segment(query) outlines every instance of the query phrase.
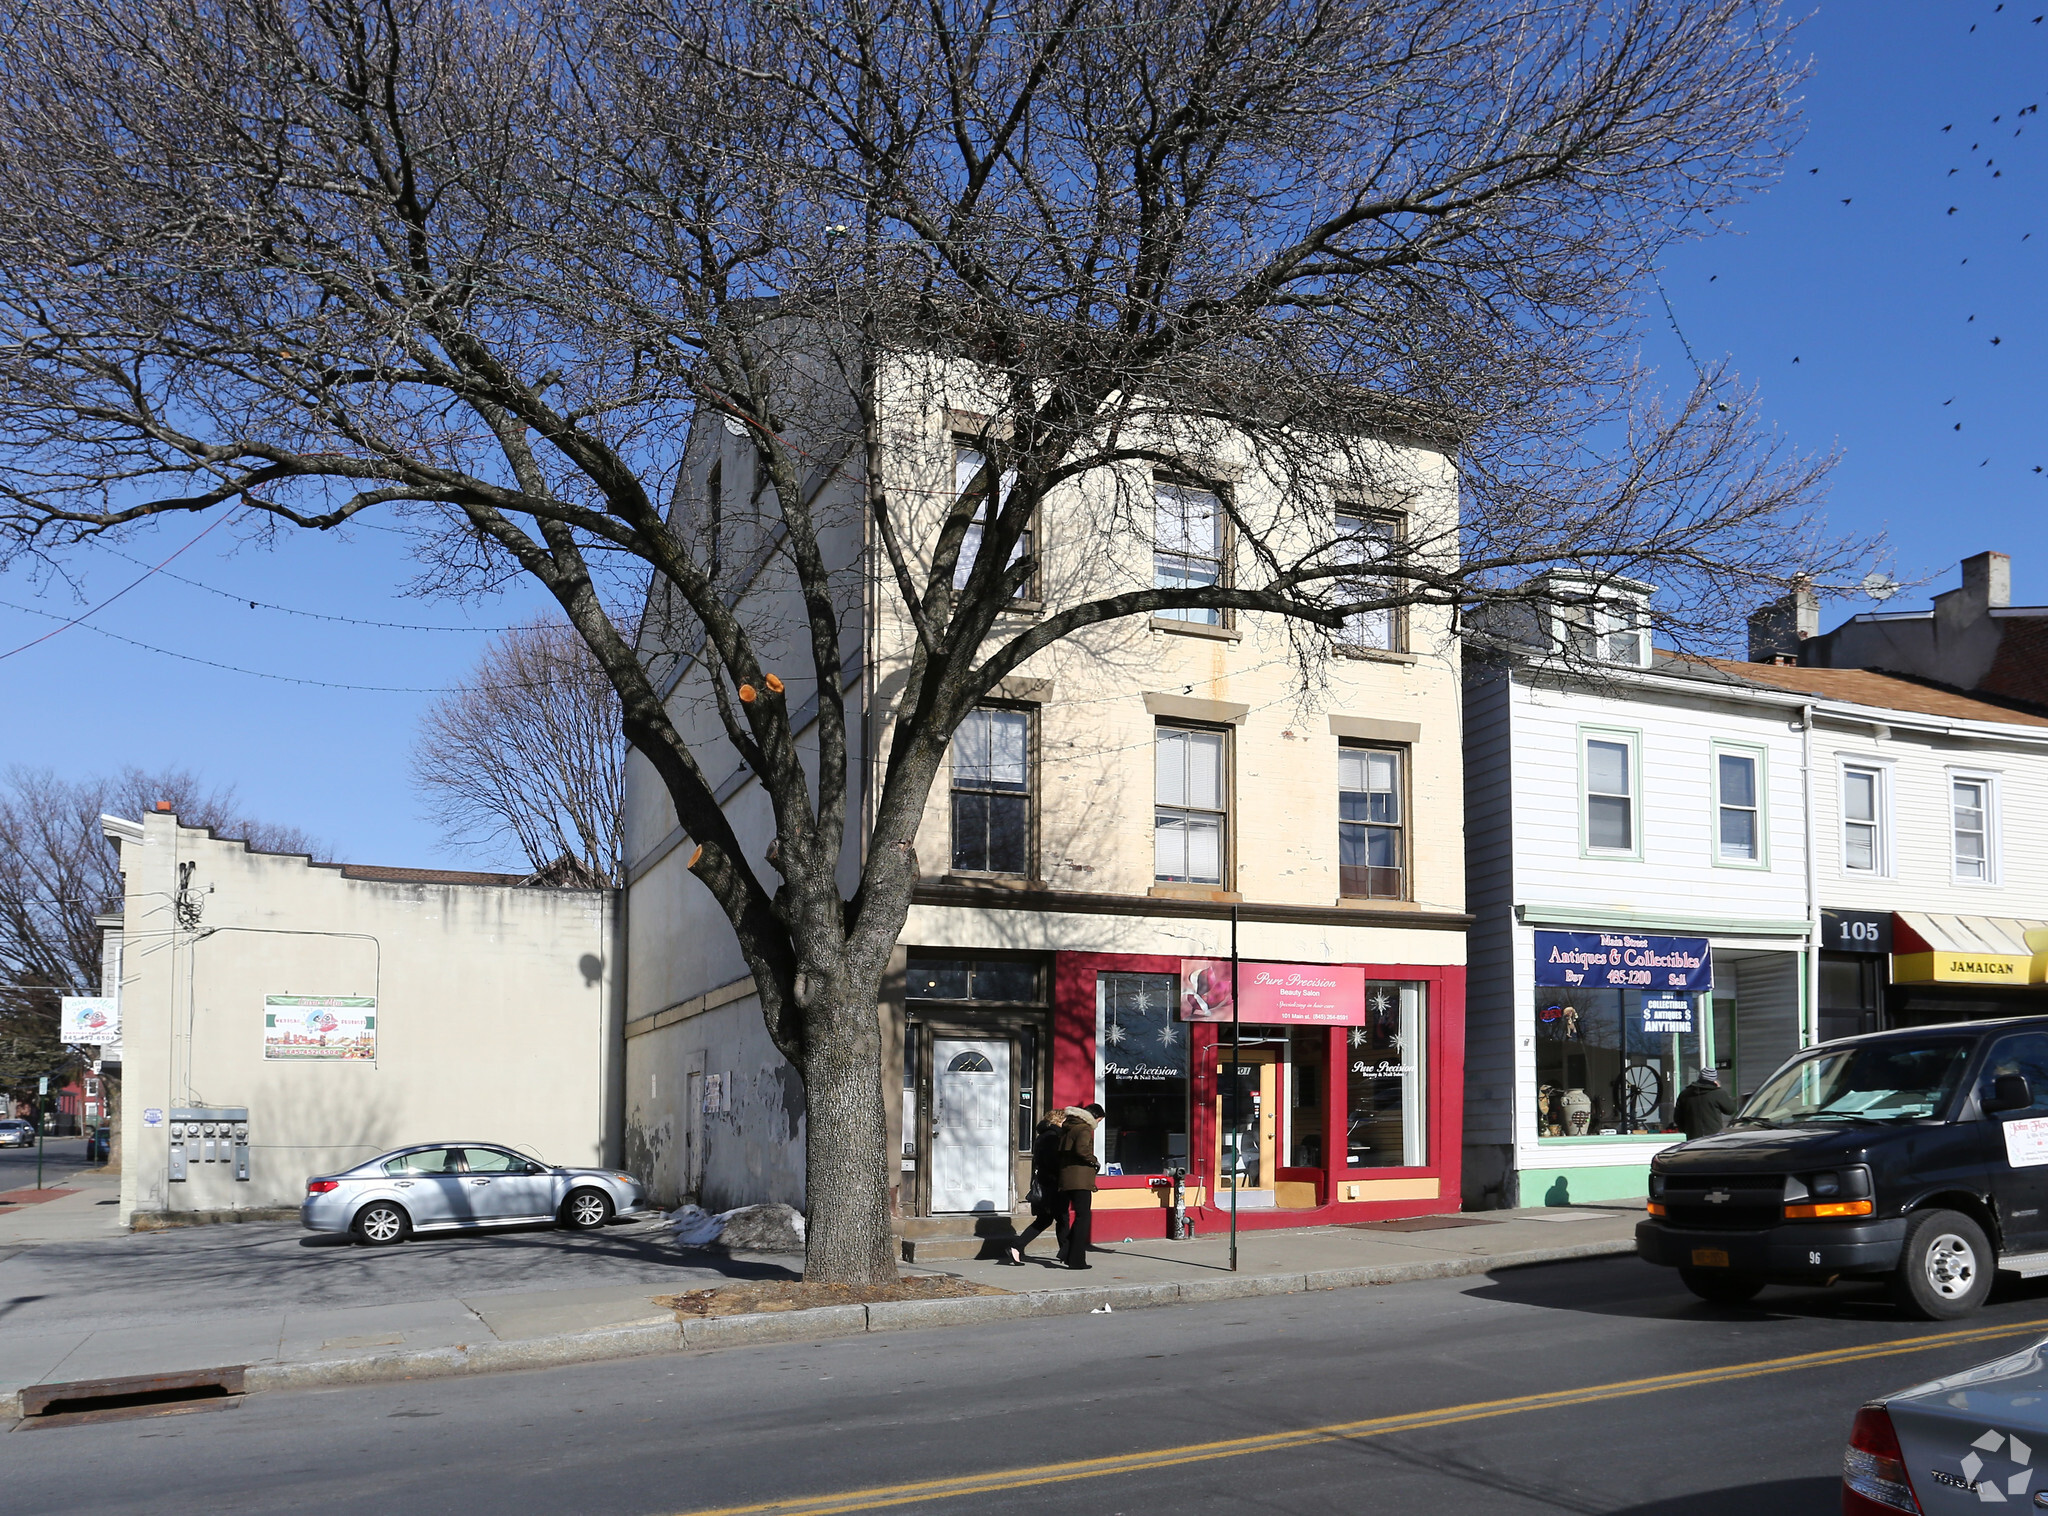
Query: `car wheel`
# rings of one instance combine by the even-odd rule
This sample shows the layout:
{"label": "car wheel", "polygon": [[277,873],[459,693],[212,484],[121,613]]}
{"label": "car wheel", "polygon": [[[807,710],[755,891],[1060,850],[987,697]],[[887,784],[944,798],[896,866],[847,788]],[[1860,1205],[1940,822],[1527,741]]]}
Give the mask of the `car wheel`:
{"label": "car wheel", "polygon": [[572,1230],[593,1230],[605,1226],[613,1216],[613,1203],[603,1192],[595,1189],[584,1188],[572,1191],[565,1201],[560,1214],[561,1224]]}
{"label": "car wheel", "polygon": [[399,1206],[390,1202],[374,1202],[358,1213],[353,1224],[353,1231],[363,1243],[372,1246],[389,1246],[403,1241],[410,1233],[409,1215]]}
{"label": "car wheel", "polygon": [[1757,1276],[1724,1270],[1681,1267],[1679,1273],[1681,1281],[1691,1292],[1704,1301],[1724,1305],[1738,1305],[1755,1298],[1766,1282]]}
{"label": "car wheel", "polygon": [[1893,1299],[1904,1310],[1931,1320],[1955,1319],[1975,1312],[1985,1301],[1993,1283],[1995,1260],[1983,1229],[1965,1214],[1946,1210],[1930,1210],[1910,1216],[1899,1265],[1891,1284]]}

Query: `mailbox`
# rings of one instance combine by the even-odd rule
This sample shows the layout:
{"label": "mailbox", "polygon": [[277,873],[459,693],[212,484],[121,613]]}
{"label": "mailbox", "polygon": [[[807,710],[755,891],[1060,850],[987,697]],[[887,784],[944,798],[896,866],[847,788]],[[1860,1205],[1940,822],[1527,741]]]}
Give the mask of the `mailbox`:
{"label": "mailbox", "polygon": [[171,1110],[170,1180],[188,1181],[190,1162],[233,1164],[234,1180],[245,1183],[251,1176],[248,1110],[244,1108],[196,1107]]}

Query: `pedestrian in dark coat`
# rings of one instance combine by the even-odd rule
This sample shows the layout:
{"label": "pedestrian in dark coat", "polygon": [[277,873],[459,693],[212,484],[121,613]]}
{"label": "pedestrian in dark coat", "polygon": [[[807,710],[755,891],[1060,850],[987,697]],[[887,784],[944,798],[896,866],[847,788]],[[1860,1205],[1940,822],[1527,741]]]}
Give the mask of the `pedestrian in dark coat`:
{"label": "pedestrian in dark coat", "polygon": [[1032,1181],[1028,1199],[1033,1221],[1005,1250],[1005,1257],[997,1261],[1020,1267],[1026,1261],[1025,1250],[1034,1239],[1057,1223],[1061,1215],[1059,1174],[1060,1168],[1059,1152],[1063,1128],[1063,1117],[1047,1116],[1039,1121],[1035,1129],[1032,1151]]}
{"label": "pedestrian in dark coat", "polygon": [[1725,1129],[1738,1110],[1737,1102],[1731,1093],[1721,1087],[1718,1069],[1706,1067],[1700,1070],[1697,1078],[1680,1093],[1675,1104],[1675,1121],[1688,1140],[1714,1135]]}
{"label": "pedestrian in dark coat", "polygon": [[1092,1219],[1092,1204],[1099,1162],[1095,1153],[1095,1131],[1106,1112],[1100,1104],[1068,1108],[1056,1152],[1061,1202],[1059,1233],[1061,1261],[1070,1269],[1086,1269]]}

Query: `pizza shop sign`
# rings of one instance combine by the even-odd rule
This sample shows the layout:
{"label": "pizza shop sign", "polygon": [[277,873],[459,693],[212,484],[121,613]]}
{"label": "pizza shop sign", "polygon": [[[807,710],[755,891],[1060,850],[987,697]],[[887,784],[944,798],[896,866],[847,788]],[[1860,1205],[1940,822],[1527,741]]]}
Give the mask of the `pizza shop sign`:
{"label": "pizza shop sign", "polygon": [[1707,939],[1618,933],[1578,933],[1537,931],[1535,935],[1535,982],[1538,987],[1705,991],[1712,988],[1711,954]]}

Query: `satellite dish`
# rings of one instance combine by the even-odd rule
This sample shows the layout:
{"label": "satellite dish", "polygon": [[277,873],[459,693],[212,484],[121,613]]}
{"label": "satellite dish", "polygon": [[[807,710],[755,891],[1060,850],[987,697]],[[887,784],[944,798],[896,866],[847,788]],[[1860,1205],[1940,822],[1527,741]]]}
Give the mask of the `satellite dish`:
{"label": "satellite dish", "polygon": [[744,422],[732,416],[728,415],[723,418],[723,425],[726,432],[730,435],[737,437],[745,434],[746,428]]}
{"label": "satellite dish", "polygon": [[1887,574],[1879,572],[1871,572],[1861,582],[1861,589],[1873,600],[1882,603],[1896,595],[1899,588],[1897,581]]}

